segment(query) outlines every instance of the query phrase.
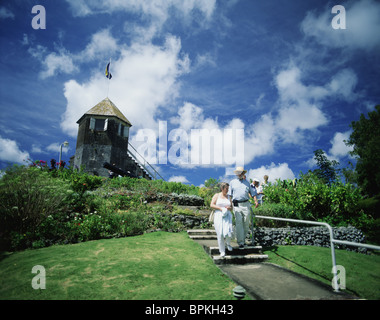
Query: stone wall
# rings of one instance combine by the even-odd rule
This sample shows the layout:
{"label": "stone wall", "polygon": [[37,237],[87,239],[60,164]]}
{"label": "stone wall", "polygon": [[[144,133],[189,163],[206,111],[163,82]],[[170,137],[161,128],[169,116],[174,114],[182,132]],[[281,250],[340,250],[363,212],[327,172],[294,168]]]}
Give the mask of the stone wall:
{"label": "stone wall", "polygon": [[[324,247],[330,247],[330,238],[328,229],[325,227],[288,227],[286,228],[255,228],[254,233],[255,241],[255,245],[267,246],[282,245],[308,245]],[[334,239],[361,243],[365,243],[365,237],[361,231],[353,227],[333,227]],[[367,252],[367,249],[358,247],[335,244],[335,248],[340,249],[345,249],[351,251]]]}
{"label": "stone wall", "polygon": [[[272,228],[258,227],[254,229],[255,245],[264,247],[268,247],[278,245],[306,245],[324,247],[330,247],[330,235],[328,229],[325,227],[298,227]],[[360,243],[365,243],[365,237],[361,231],[353,227],[333,227],[334,239]],[[187,229],[198,228],[208,222],[208,216],[173,215],[172,220],[181,222]],[[366,253],[369,249],[353,246],[348,246],[340,244],[335,244],[335,249],[344,249],[357,252]],[[251,230],[247,236],[247,240],[251,241]]]}
{"label": "stone wall", "polygon": [[209,220],[209,216],[192,216],[188,215],[174,214],[171,219],[174,221],[178,221],[184,225],[186,229],[200,228],[201,226],[206,224]]}

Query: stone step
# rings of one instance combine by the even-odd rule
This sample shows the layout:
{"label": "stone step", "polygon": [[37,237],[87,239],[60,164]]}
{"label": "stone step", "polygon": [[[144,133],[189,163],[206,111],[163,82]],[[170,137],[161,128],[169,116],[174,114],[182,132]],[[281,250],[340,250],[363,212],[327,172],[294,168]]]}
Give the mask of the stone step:
{"label": "stone step", "polygon": [[191,230],[187,230],[188,235],[215,235],[216,237],[216,233],[215,230],[209,229],[189,229]]}
{"label": "stone step", "polygon": [[189,235],[189,238],[195,240],[217,240],[217,236],[215,235]]}
{"label": "stone step", "polygon": [[207,254],[213,259],[214,263],[218,265],[235,264],[249,264],[261,262],[268,260],[268,256],[261,253],[262,251],[262,246],[247,246],[246,245],[244,249],[240,249],[235,241],[232,241],[231,243],[233,250],[231,251],[226,250],[226,256],[222,257],[220,255],[218,246],[216,233],[215,230],[209,229],[192,229],[187,231],[190,238],[198,242],[204,249]]}
{"label": "stone step", "polygon": [[244,255],[227,255],[223,257],[219,256],[221,255],[216,255],[212,256],[214,263],[218,265],[225,264],[242,264],[257,263],[266,261],[268,259],[268,255],[262,254],[248,254]]}
{"label": "stone step", "polygon": [[[232,251],[228,251],[226,247],[226,254],[231,255],[240,255],[257,254],[261,254],[262,252],[262,246],[247,246],[243,249],[239,249],[239,247],[237,246],[232,246],[233,250]],[[205,251],[210,255],[218,255],[219,253],[219,248],[217,247],[204,247]]]}
{"label": "stone step", "polygon": [[201,229],[190,229],[192,230],[188,230],[187,232],[190,238],[194,240],[216,240],[217,238],[215,230]]}

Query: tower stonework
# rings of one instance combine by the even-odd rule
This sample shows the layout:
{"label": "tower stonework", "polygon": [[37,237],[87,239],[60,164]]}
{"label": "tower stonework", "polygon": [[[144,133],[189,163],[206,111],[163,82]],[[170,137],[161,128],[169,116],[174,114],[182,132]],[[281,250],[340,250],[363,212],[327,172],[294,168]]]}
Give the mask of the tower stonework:
{"label": "tower stonework", "polygon": [[129,121],[113,103],[108,97],[100,102],[81,117],[77,122],[79,124],[74,165],[75,168],[81,168],[88,173],[100,176],[108,176],[108,169],[102,167],[106,162],[119,168],[126,172],[130,172],[132,176],[150,178],[148,174],[128,155],[128,150],[129,130],[132,125]]}

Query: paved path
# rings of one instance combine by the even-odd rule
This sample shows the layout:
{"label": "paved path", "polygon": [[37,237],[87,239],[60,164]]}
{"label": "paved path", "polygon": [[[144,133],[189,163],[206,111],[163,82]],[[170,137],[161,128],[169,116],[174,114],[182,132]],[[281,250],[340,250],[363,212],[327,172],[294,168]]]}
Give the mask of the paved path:
{"label": "paved path", "polygon": [[[235,264],[225,264],[217,266],[235,282],[245,288],[247,292],[253,299],[264,300],[338,300],[357,299],[356,297],[342,292],[334,292],[332,287],[321,282],[299,274],[270,263],[262,262],[263,263]],[[193,240],[204,246],[213,247],[217,246],[217,240]]]}

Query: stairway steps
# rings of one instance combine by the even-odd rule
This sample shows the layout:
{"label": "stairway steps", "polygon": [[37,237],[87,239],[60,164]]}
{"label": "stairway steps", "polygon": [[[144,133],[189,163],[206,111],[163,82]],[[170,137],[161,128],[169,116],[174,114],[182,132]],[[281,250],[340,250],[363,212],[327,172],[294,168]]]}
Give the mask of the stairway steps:
{"label": "stairway steps", "polygon": [[217,236],[211,235],[195,235],[193,236],[189,236],[191,239],[196,240],[217,240]]}
{"label": "stairway steps", "polygon": [[192,230],[187,230],[188,235],[215,235],[216,237],[216,233],[215,230],[203,229],[190,229]]}
{"label": "stairway steps", "polygon": [[248,254],[244,255],[227,255],[223,257],[219,255],[212,256],[214,263],[219,265],[222,264],[241,264],[254,263],[263,262],[267,260],[269,256],[262,254]]}
{"label": "stairway steps", "polygon": [[[260,246],[247,246],[243,249],[239,249],[238,247],[232,247],[233,249],[232,251],[228,251],[226,248],[226,254],[233,256],[245,255],[252,254],[261,254],[262,247]],[[219,248],[217,247],[208,247],[206,251],[209,255],[219,255]]]}
{"label": "stairway steps", "polygon": [[216,232],[214,230],[198,229],[191,229],[193,230],[188,230],[187,232],[190,238],[194,240],[217,240]]}
{"label": "stairway steps", "polygon": [[263,262],[267,260],[268,256],[262,253],[262,246],[245,246],[244,249],[239,249],[239,246],[234,246],[232,241],[232,246],[233,250],[231,251],[226,250],[226,256],[222,257],[220,255],[218,246],[216,233],[215,230],[199,229],[193,229],[187,231],[189,237],[195,241],[202,245],[206,253],[213,259],[214,263],[218,265],[229,264],[247,264]]}

